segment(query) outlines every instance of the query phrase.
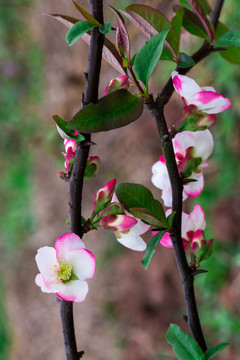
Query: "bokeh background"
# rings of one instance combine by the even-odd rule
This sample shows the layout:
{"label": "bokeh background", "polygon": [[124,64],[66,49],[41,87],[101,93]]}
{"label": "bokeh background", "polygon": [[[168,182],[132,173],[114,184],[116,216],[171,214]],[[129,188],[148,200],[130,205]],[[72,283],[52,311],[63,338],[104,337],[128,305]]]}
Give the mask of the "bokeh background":
{"label": "bokeh background", "polygon": [[[0,166],[0,251],[0,360],[55,360],[64,359],[64,354],[58,305],[54,294],[46,295],[33,283],[37,272],[34,258],[38,248],[47,245],[52,246],[58,236],[68,231],[66,220],[68,216],[67,184],[57,178],[56,172],[64,168],[61,152],[64,148],[51,116],[58,113],[63,119],[69,119],[79,110],[84,83],[84,73],[87,69],[88,46],[81,41],[69,48],[65,41],[66,27],[43,13],[60,13],[78,17],[77,11],[70,0],[0,0],[0,145],[1,149]],[[99,230],[84,237],[87,248],[96,254],[97,268],[94,279],[89,282],[90,291],[84,303],[74,306],[76,328],[79,350],[84,349],[88,360],[138,360],[175,359],[170,346],[164,341],[169,322],[175,322],[188,332],[184,318],[185,310],[180,280],[171,250],[160,247],[149,268],[146,272],[140,262],[143,254],[123,248],[110,233]],[[230,64],[215,53],[194,68],[189,74],[202,86],[210,85],[215,87],[218,92],[231,99],[233,107],[218,117],[217,123],[212,129],[215,140],[215,148],[206,171],[206,185],[202,194],[197,200],[204,208],[207,216],[207,236],[215,239],[213,256],[202,265],[209,272],[196,278],[197,295],[203,327],[209,346],[226,341],[231,343],[230,347],[218,356],[219,360],[236,360],[240,358],[240,244],[239,240],[240,226],[239,166],[240,114],[239,88],[240,76],[239,65]],[[132,182],[141,183],[150,188],[156,197],[160,197],[160,192],[151,185],[151,165],[157,161],[161,151],[157,132],[153,119],[145,112],[140,119],[127,127],[95,135],[93,139],[97,145],[92,147],[91,154],[100,156],[102,161],[100,172],[95,179],[86,181],[84,191],[84,216],[90,215],[94,191],[115,176],[119,182]],[[232,29],[239,29],[240,11],[238,0],[228,0],[225,5],[221,19]],[[156,94],[168,78],[174,67],[171,63],[162,62],[155,71],[149,90]],[[165,110],[169,125],[177,121],[181,113],[182,104],[176,93]],[[107,83],[119,74],[103,60],[100,89],[100,96]],[[182,40],[182,50],[189,54],[199,47],[201,40],[185,33]],[[132,42],[132,54],[138,50],[146,40],[133,25],[128,24]],[[143,2],[161,10],[171,19],[173,1],[169,0]],[[127,0],[112,1],[108,4],[122,9],[131,3]],[[106,6],[104,18],[116,26],[116,19]],[[195,202],[189,200],[185,205],[185,211],[191,211]],[[89,1],[81,0],[81,5],[89,10]],[[146,242],[151,237],[147,233]]]}

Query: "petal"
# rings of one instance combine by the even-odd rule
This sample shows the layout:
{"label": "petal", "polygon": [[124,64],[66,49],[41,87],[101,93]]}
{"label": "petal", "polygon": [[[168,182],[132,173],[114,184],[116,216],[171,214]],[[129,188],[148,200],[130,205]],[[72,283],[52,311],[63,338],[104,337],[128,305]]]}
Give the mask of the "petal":
{"label": "petal", "polygon": [[170,233],[168,232],[166,232],[163,236],[160,241],[160,244],[164,246],[164,247],[171,248],[173,247],[172,244],[170,236]]}
{"label": "petal", "polygon": [[58,296],[63,299],[67,301],[78,302],[83,302],[85,299],[88,292],[88,285],[86,281],[76,280],[72,281],[70,281],[65,284],[64,289],[57,293]]}
{"label": "petal", "polygon": [[65,258],[68,252],[74,249],[85,248],[85,246],[79,236],[74,233],[67,233],[61,236],[56,240],[55,247],[57,258],[58,259]]}
{"label": "petal", "polygon": [[130,234],[131,229],[128,234],[119,233],[119,234],[120,237],[115,236],[117,237],[117,241],[121,243],[123,245],[130,249],[138,251],[144,251],[146,248],[146,244],[140,236],[134,234]]}
{"label": "petal", "polygon": [[100,225],[107,229],[115,231],[124,231],[129,229],[135,225],[137,224],[137,220],[134,217],[125,215],[119,215],[109,214],[105,216],[103,216],[103,217],[99,222]]}
{"label": "petal", "polygon": [[46,280],[42,275],[43,274],[38,274],[35,279],[35,283],[39,286],[40,286],[42,291],[48,293],[56,293],[64,288],[64,284],[62,282],[58,281],[56,277],[50,279],[50,281]]}
{"label": "petal", "polygon": [[206,226],[205,216],[204,212],[202,208],[198,203],[197,205],[195,205],[193,210],[189,215],[191,218],[194,224],[194,228],[192,230],[196,231],[197,230],[205,230]]}
{"label": "petal", "polygon": [[204,184],[204,178],[202,172],[200,173],[192,173],[191,177],[189,178],[194,179],[198,181],[191,182],[185,185],[184,186],[183,191],[187,196],[191,197],[195,197],[199,195],[202,191]]}
{"label": "petal", "polygon": [[201,91],[207,91],[216,92],[216,91],[213,87],[209,86],[204,86],[206,87],[201,87]]}
{"label": "petal", "polygon": [[229,99],[228,98],[224,98],[223,96],[212,91],[201,91],[199,92],[194,94],[189,98],[189,102],[194,105],[198,107],[198,109],[205,112],[209,114],[216,114],[224,111],[228,109],[232,105]]}
{"label": "petal", "polygon": [[152,167],[152,172],[153,174],[151,180],[154,186],[160,189],[162,189],[166,186],[170,184],[170,182],[168,174],[166,165],[162,162],[161,161],[157,161]]}
{"label": "petal", "polygon": [[52,276],[54,275],[54,270],[58,265],[57,259],[56,256],[56,252],[54,248],[52,247],[44,246],[46,247],[42,247],[39,249],[35,258],[38,268],[40,272],[44,278],[50,281]]}
{"label": "petal", "polygon": [[201,157],[203,162],[207,160],[210,155],[211,155],[213,150],[214,144],[213,138],[211,132],[207,129],[203,131],[197,131],[193,133],[194,135],[195,140],[194,151],[194,158]]}
{"label": "petal", "polygon": [[193,221],[193,220],[190,215],[184,214],[182,222],[182,238],[186,239],[184,240],[190,240],[187,237],[187,233],[191,231],[194,231],[195,227],[195,225]]}
{"label": "petal", "polygon": [[[137,221],[136,225],[135,225],[130,229],[128,233],[131,232],[131,234],[137,235],[135,236],[141,235],[145,233],[149,230],[151,226],[147,224],[145,224],[142,220],[133,218]],[[128,212],[126,212],[128,216],[130,216],[132,215]]]}
{"label": "petal", "polygon": [[179,133],[175,136],[173,140],[174,152],[182,154],[185,158],[186,155],[186,149],[190,148],[188,147],[193,147],[195,143],[195,140],[194,133],[190,131],[184,131],[180,133]]}
{"label": "petal", "polygon": [[188,214],[187,214],[183,212],[182,213],[181,228],[182,228],[181,231],[182,229],[181,234],[182,238],[185,238],[186,240],[186,234],[188,230],[186,227],[186,223],[188,218]]}
{"label": "petal", "polygon": [[192,79],[186,76],[182,75],[178,75],[173,77],[173,83],[174,87],[178,94],[186,100],[187,104],[192,104],[189,100],[189,99],[192,95],[201,91],[201,89],[196,82]]}
{"label": "petal", "polygon": [[77,276],[79,280],[84,280],[90,278],[92,278],[95,272],[95,268],[96,264],[95,257],[91,252],[85,249],[75,249],[68,252],[65,258],[72,266],[72,272]]}

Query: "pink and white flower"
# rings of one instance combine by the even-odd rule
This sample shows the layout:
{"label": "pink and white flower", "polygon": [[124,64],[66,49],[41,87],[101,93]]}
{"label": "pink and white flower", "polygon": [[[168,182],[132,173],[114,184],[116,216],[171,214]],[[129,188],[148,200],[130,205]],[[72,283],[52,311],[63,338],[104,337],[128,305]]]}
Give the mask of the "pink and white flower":
{"label": "pink and white flower", "polygon": [[[133,225],[130,229],[123,231],[115,231],[114,234],[116,237],[117,241],[126,247],[133,250],[138,251],[144,251],[146,248],[146,244],[140,235],[142,235],[148,231],[150,227],[151,226],[144,223],[144,222],[139,219],[135,219],[135,218],[132,214],[125,210],[125,214],[129,217],[133,218],[136,222],[134,226]],[[115,194],[114,194],[113,198],[114,202],[118,202],[118,200]]]}
{"label": "pink and white flower", "polygon": [[36,276],[35,281],[38,286],[40,286],[42,291],[48,293],[56,293],[61,298],[67,301],[78,302],[84,301],[88,292],[88,283],[84,280],[92,278],[95,272],[95,257],[91,252],[85,249],[85,246],[81,239],[75,233],[66,233],[57,239],[54,248],[46,246],[39,249],[35,259],[40,273]]}
{"label": "pink and white flower", "polygon": [[[203,168],[209,164],[206,161],[213,151],[213,145],[214,145],[212,136],[209,130],[205,130],[203,131],[195,131],[197,132],[185,131],[177,134],[173,140],[173,144],[178,168],[179,171],[185,179],[193,179],[195,181],[184,184],[183,193],[183,201],[188,197],[197,197],[201,192],[204,185]],[[159,161],[154,164],[152,168],[152,181],[153,185],[162,190],[162,197],[165,206],[170,207],[172,204],[172,193],[171,186],[164,157],[163,155],[159,157]]]}
{"label": "pink and white flower", "polygon": [[118,77],[111,80],[107,85],[103,92],[103,96],[105,96],[117,90],[124,89],[128,89],[129,87],[129,79],[127,75],[123,75],[123,76]]}
{"label": "pink and white flower", "polygon": [[[215,115],[224,111],[228,109],[232,105],[229,99],[224,97],[216,92],[214,88],[208,86],[204,87],[200,87],[194,80],[184,75],[177,74],[179,73],[175,71],[172,74],[172,79],[174,87],[177,93],[181,96],[183,100],[185,105],[184,110],[185,115],[192,113],[198,113],[200,112],[201,117],[199,126],[209,126],[214,123],[216,118]],[[201,113],[205,113],[204,117]]]}
{"label": "pink and white flower", "polygon": [[[197,204],[189,215],[183,212],[182,215],[182,232],[181,234],[185,251],[190,254],[192,264],[199,265],[200,261],[201,261],[209,257],[212,251],[213,239],[206,240],[204,233],[206,226],[205,215],[203,210],[201,206]],[[160,243],[165,247],[171,248],[172,244],[170,236],[170,233],[166,232],[161,239]],[[171,212],[171,208],[166,213],[167,217]]]}

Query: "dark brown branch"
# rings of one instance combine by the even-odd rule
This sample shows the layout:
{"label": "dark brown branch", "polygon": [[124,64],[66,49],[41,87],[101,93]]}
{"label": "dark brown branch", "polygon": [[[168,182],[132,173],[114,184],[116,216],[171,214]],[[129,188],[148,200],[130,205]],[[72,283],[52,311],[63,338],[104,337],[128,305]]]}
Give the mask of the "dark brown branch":
{"label": "dark brown branch", "polygon": [[[181,233],[182,198],[183,183],[179,175],[175,157],[171,138],[169,134],[164,115],[164,107],[170,99],[174,90],[171,77],[162,91],[158,95],[156,101],[150,98],[147,105],[153,116],[155,118],[160,137],[162,148],[168,171],[172,189],[172,196],[173,200],[172,204],[172,208],[176,213],[173,224],[174,231],[171,235],[172,242],[175,256],[180,275],[182,280],[186,305],[188,322],[192,333],[204,353],[207,349],[200,322],[195,298],[194,287],[194,277],[192,271],[189,267],[186,258],[182,242]],[[214,51],[213,46],[209,44],[205,41],[199,50],[192,55],[193,60],[197,63]],[[211,20],[215,28],[216,28],[224,0],[217,0],[211,16]],[[190,67],[186,69],[175,69],[181,74],[185,74],[192,68]]]}
{"label": "dark brown branch", "polygon": [[[81,223],[82,195],[84,178],[84,174],[89,153],[91,137],[89,134],[85,134],[85,141],[77,144],[77,148],[74,163],[73,169],[69,183],[69,215],[70,231],[73,232],[82,237],[83,233]],[[98,28],[93,28],[91,32],[90,48],[89,57],[88,68],[82,105],[85,106],[89,103],[97,102],[98,96],[98,90],[104,37],[99,31]],[[60,299],[60,310],[63,332],[66,360],[79,360],[82,356],[84,352],[78,352],[76,343],[73,316],[73,303]],[[101,23],[103,23],[103,7],[102,0],[90,0],[91,14]]]}

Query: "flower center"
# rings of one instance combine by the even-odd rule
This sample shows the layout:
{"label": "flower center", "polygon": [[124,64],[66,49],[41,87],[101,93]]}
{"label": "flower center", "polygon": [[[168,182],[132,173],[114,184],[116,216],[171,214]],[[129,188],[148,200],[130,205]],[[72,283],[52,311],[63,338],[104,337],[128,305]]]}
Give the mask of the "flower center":
{"label": "flower center", "polygon": [[70,280],[70,279],[72,275],[72,265],[67,262],[68,261],[64,262],[62,260],[58,260],[59,264],[59,267],[57,271],[57,279],[61,281],[66,281]]}

